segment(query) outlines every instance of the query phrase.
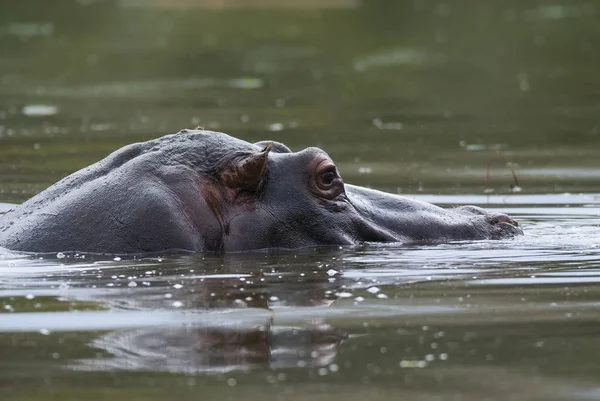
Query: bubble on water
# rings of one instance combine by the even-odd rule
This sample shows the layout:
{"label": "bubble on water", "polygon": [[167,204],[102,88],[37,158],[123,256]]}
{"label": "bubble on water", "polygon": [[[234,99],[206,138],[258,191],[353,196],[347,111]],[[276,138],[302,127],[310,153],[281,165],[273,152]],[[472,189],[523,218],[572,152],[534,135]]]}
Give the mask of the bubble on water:
{"label": "bubble on water", "polygon": [[52,332],[50,330],[46,328],[43,328],[39,330],[40,334],[44,335],[48,335]]}
{"label": "bubble on water", "polygon": [[353,294],[349,292],[339,292],[341,293],[336,293],[335,295],[340,298],[348,298],[352,297]]}
{"label": "bubble on water", "polygon": [[181,284],[174,284],[173,287],[175,289],[180,289],[184,286]]}
{"label": "bubble on water", "polygon": [[446,353],[441,353],[438,357],[439,359],[444,361],[448,359],[448,354]]}
{"label": "bubble on water", "polygon": [[326,272],[329,276],[333,276],[337,274],[338,272],[338,271],[334,269],[330,269]]}
{"label": "bubble on water", "polygon": [[119,257],[114,257],[113,261],[121,261],[121,258]]}
{"label": "bubble on water", "polygon": [[268,299],[271,301],[275,302],[279,300],[280,299],[276,296],[272,296]]}
{"label": "bubble on water", "polygon": [[320,376],[324,376],[328,374],[329,372],[330,371],[326,368],[319,368],[318,371],[317,371]]}
{"label": "bubble on water", "polygon": [[424,368],[427,366],[427,362],[423,360],[401,360],[398,365],[402,368]]}
{"label": "bubble on water", "polygon": [[429,354],[425,355],[425,360],[428,362],[434,361],[435,360],[435,356],[432,354]]}
{"label": "bubble on water", "polygon": [[35,298],[35,295],[31,294],[27,294],[25,297],[26,299],[31,300]]}
{"label": "bubble on water", "polygon": [[270,124],[267,128],[269,131],[278,132],[276,131],[281,131],[284,129],[284,125],[281,123],[272,123],[274,124]]}
{"label": "bubble on water", "polygon": [[183,306],[183,302],[179,301],[174,301],[172,304],[173,307],[178,308],[182,307]]}
{"label": "bubble on water", "polygon": [[238,381],[234,378],[229,378],[227,381],[227,385],[231,387],[232,387],[236,386],[237,382]]}
{"label": "bubble on water", "polygon": [[381,290],[377,287],[370,287],[366,290],[370,293],[373,294],[379,293],[378,292]]}
{"label": "bubble on water", "polygon": [[173,295],[171,293],[167,293],[163,296],[167,299],[173,298],[172,297]]}
{"label": "bubble on water", "polygon": [[66,257],[66,255],[64,253],[60,252],[56,254],[56,256],[58,259],[62,259]]}
{"label": "bubble on water", "polygon": [[355,301],[358,302],[362,302],[366,299],[364,297],[360,296],[359,296],[355,298]]}
{"label": "bubble on water", "polygon": [[339,370],[339,366],[337,364],[333,363],[328,366],[330,372],[338,372]]}
{"label": "bubble on water", "polygon": [[128,283],[128,287],[137,287],[137,283],[133,281],[131,281]]}
{"label": "bubble on water", "polygon": [[388,297],[388,295],[381,293],[379,294],[377,294],[377,298],[382,299],[387,299]]}
{"label": "bubble on water", "polygon": [[58,107],[53,105],[35,104],[31,104],[23,107],[22,112],[24,115],[33,117],[48,116],[55,115],[58,111]]}

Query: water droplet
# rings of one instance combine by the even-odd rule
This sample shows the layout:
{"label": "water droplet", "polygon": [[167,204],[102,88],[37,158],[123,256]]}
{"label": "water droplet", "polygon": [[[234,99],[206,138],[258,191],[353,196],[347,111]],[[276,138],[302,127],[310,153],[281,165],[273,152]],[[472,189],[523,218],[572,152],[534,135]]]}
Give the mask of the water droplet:
{"label": "water droplet", "polygon": [[47,116],[54,115],[58,112],[58,108],[52,105],[36,104],[31,104],[23,107],[22,112],[24,115],[34,117]]}
{"label": "water droplet", "polygon": [[373,294],[379,293],[378,292],[381,290],[377,287],[370,287],[366,290],[370,293]]}
{"label": "water droplet", "polygon": [[284,125],[281,123],[274,123],[272,124],[271,124],[267,127],[269,131],[274,131],[272,132],[281,131],[284,129]]}

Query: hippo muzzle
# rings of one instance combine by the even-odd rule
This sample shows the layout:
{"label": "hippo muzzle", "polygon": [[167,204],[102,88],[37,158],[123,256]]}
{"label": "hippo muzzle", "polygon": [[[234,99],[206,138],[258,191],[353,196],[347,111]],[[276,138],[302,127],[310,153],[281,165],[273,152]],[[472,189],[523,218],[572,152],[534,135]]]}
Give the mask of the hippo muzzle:
{"label": "hippo muzzle", "polygon": [[459,240],[502,239],[524,234],[518,223],[505,214],[495,213],[487,213],[483,209],[473,206],[464,206],[453,209],[443,209],[428,203],[404,197],[375,190],[352,185],[346,185],[346,194],[350,202],[364,223],[361,227],[361,236],[365,241],[378,242],[441,242]]}

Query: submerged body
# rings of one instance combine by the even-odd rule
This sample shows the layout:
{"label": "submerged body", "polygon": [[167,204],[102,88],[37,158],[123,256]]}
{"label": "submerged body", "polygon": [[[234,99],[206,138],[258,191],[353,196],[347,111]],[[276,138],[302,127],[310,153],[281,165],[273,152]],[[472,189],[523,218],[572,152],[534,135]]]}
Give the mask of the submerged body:
{"label": "submerged body", "polygon": [[206,131],[184,130],[179,133],[121,148],[102,160],[67,177],[0,217],[0,246],[17,251],[36,252],[78,251],[122,254],[177,250],[212,252],[241,251],[268,248],[294,248],[322,245],[350,245],[365,242],[439,242],[455,240],[497,239],[522,234],[518,224],[504,214],[488,214],[479,208],[468,206],[452,209],[444,209],[427,203],[344,183],[329,156],[317,147],[294,152],[278,142],[249,143],[221,133]]}

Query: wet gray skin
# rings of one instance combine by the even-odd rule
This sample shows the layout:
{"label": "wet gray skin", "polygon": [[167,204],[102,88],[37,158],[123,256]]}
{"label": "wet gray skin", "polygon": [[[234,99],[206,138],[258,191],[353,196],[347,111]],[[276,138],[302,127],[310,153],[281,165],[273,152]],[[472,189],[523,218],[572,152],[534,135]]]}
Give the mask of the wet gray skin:
{"label": "wet gray skin", "polygon": [[457,240],[499,239],[522,234],[518,224],[504,214],[489,214],[479,208],[468,206],[448,210],[426,203],[366,188],[344,184],[332,160],[324,151],[312,147],[295,153],[282,144],[268,141],[252,144],[217,132],[184,130],[158,139],[126,146],[104,159],[65,178],[0,218],[0,246],[17,251],[36,252],[78,251],[122,254],[175,250],[227,252],[269,248],[295,248],[324,245],[353,245],[365,242],[438,242]]}

